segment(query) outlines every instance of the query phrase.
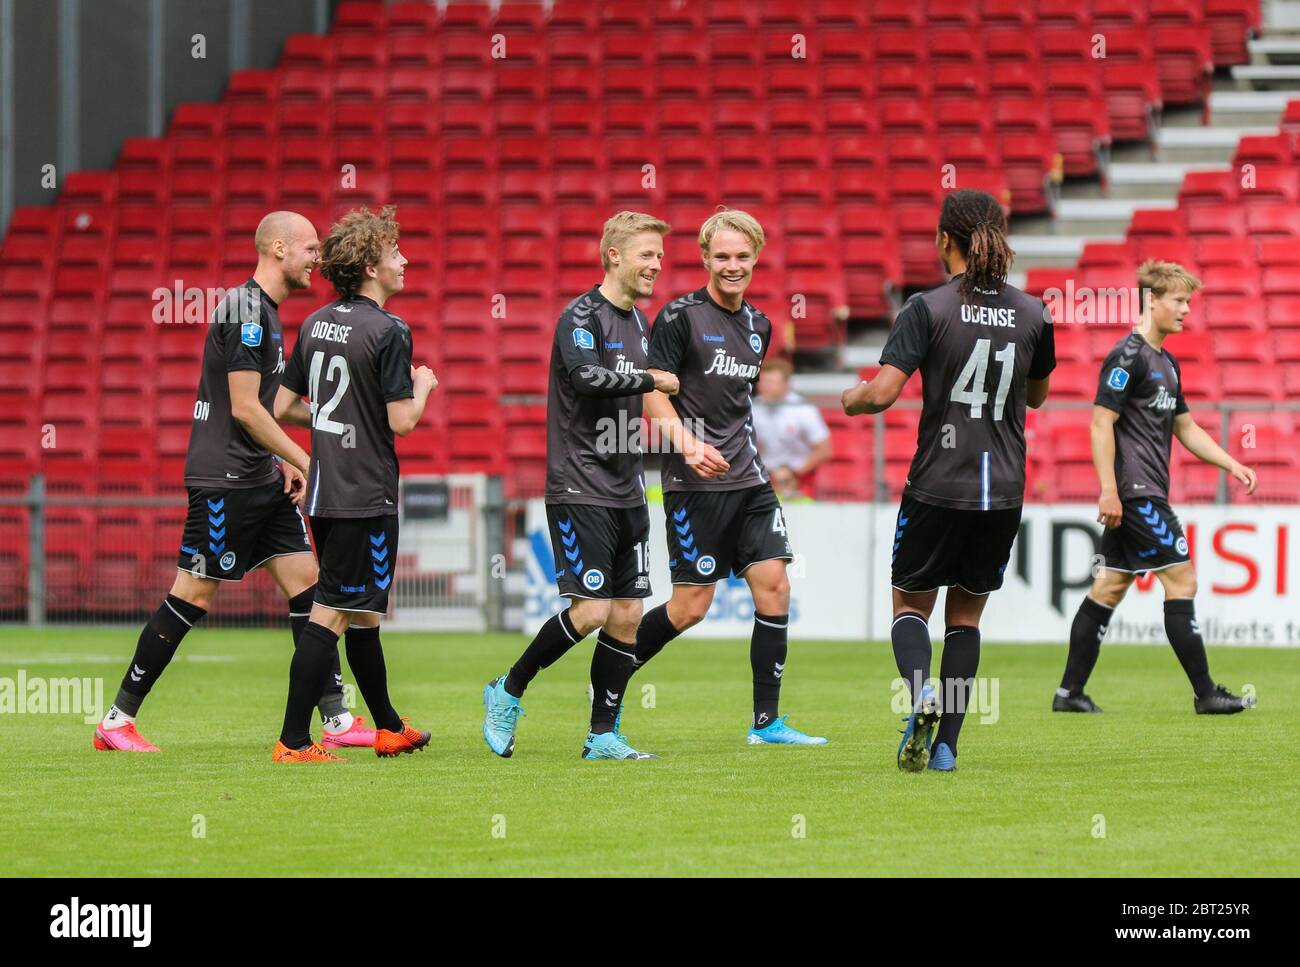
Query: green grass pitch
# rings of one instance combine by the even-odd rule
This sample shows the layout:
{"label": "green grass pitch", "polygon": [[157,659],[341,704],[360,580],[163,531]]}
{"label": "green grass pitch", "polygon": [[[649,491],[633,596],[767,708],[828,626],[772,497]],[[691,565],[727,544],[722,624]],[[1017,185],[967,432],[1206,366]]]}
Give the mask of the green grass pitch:
{"label": "green grass pitch", "polygon": [[[539,677],[525,697],[515,758],[494,758],[480,737],[483,683],[506,668],[526,642],[519,635],[386,634],[385,644],[394,704],[434,736],[427,752],[388,761],[351,749],[347,765],[291,767],[269,761],[281,722],[290,652],[288,631],[199,630],[192,634],[143,709],[141,731],[165,751],[156,757],[95,752],[89,726],[76,714],[0,714],[0,826],[5,844],[0,874],[9,875],[877,875],[1296,875],[1300,870],[1295,746],[1300,724],[1300,674],[1295,651],[1211,648],[1212,673],[1235,690],[1253,683],[1261,707],[1233,717],[1195,716],[1187,683],[1168,647],[1106,646],[1089,689],[1106,711],[1098,716],[1052,714],[1049,703],[1064,660],[1064,647],[984,645],[981,674],[999,679],[999,721],[983,725],[968,715],[956,774],[901,775],[894,764],[898,718],[889,711],[894,667],[888,644],[800,643],[791,648],[782,707],[799,727],[831,738],[823,749],[745,746],[750,686],[746,643],[679,639],[637,676],[623,727],[636,745],[664,756],[661,761],[589,763],[581,760],[590,643],[584,643]],[[110,704],[135,640],[131,629],[0,630],[0,678],[99,676]],[[639,705],[645,685],[654,685],[654,709]]]}

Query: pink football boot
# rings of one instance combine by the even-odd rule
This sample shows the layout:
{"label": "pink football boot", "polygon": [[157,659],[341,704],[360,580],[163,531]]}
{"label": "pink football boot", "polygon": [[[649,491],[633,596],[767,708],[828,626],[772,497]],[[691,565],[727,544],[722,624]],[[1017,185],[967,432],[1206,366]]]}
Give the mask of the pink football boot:
{"label": "pink football boot", "polygon": [[115,729],[105,729],[96,725],[93,742],[95,749],[103,751],[124,751],[148,753],[158,753],[160,749],[141,736],[136,729],[134,723],[128,723]]}
{"label": "pink football boot", "polygon": [[365,718],[361,716],[355,716],[351,725],[346,731],[339,733],[323,732],[322,746],[325,750],[351,747],[374,747],[376,731],[365,726]]}

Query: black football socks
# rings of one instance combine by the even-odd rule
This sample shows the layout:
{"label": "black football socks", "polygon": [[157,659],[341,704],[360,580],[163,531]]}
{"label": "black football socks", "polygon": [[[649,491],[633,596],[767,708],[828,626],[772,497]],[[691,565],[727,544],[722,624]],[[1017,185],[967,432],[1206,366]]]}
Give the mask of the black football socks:
{"label": "black football socks", "polygon": [[337,656],[337,635],[321,625],[309,621],[298,637],[290,667],[288,698],[280,741],[290,749],[302,749],[311,744],[310,732],[311,712],[319,701],[332,665]]}
{"label": "black football socks", "polygon": [[971,626],[953,626],[946,630],[940,670],[942,685],[941,716],[933,744],[946,743],[955,756],[957,752],[957,742],[969,701],[979,664],[981,635],[979,629]]}
{"label": "black football socks", "polygon": [[516,698],[522,697],[525,690],[541,669],[548,667],[561,657],[584,637],[575,630],[566,608],[546,621],[520,657],[508,672],[504,686],[506,691]]}
{"label": "black football socks", "polygon": [[778,615],[765,615],[755,612],[751,642],[751,666],[753,678],[753,728],[763,728],[775,721],[778,713],[780,686],[788,651],[788,614]]}
{"label": "black football socks", "polygon": [[[336,647],[331,677],[327,679],[324,692],[318,705],[322,718],[326,719],[343,714],[346,710],[343,694],[343,683],[340,661]],[[293,640],[296,647],[300,634],[309,621],[316,588],[315,584],[289,599],[289,616]]]}
{"label": "black football socks", "polygon": [[926,620],[917,612],[904,612],[896,617],[891,626],[891,640],[899,674],[906,682],[912,697],[912,706],[915,710],[922,686],[929,680],[932,654],[931,640]]}
{"label": "black football socks", "polygon": [[400,717],[393,707],[388,694],[386,666],[381,643],[379,626],[371,627],[349,627],[345,634],[347,657],[358,688],[378,728],[399,733],[405,728]]}
{"label": "black football socks", "polygon": [[640,668],[656,655],[681,632],[674,626],[668,615],[667,604],[662,604],[645,613],[637,630],[635,652],[635,667]]}
{"label": "black football socks", "polygon": [[122,712],[131,717],[137,715],[141,704],[172,659],[181,641],[188,632],[207,612],[203,609],[170,594],[141,631],[131,665],[124,676],[114,705]]}
{"label": "black football socks", "polygon": [[590,677],[593,693],[590,731],[595,734],[607,733],[614,730],[614,725],[628,683],[635,668],[635,644],[619,641],[602,628],[597,637],[597,642],[592,655]]}
{"label": "black football socks", "polygon": [[1164,622],[1167,636],[1198,698],[1204,697],[1215,691],[1215,684],[1208,672],[1208,661],[1202,636],[1196,619],[1193,599],[1167,599],[1164,603]]}
{"label": "black football socks", "polygon": [[1085,687],[1098,658],[1102,640],[1114,610],[1085,595],[1072,622],[1067,663],[1058,693],[1066,697],[1080,695]]}

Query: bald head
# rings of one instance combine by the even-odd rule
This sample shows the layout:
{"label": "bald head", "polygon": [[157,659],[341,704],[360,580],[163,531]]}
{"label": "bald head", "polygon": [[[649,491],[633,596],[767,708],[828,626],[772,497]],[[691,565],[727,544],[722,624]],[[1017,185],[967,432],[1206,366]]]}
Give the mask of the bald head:
{"label": "bald head", "polygon": [[298,213],[289,211],[275,211],[268,214],[260,221],[255,234],[255,246],[259,256],[263,257],[270,253],[272,245],[277,241],[283,241],[288,248],[296,239],[308,233],[315,236],[315,229],[307,219]]}
{"label": "bald head", "polygon": [[289,211],[275,211],[266,215],[258,225],[255,235],[255,245],[258,255],[258,267],[255,273],[256,280],[278,302],[294,290],[307,288],[311,281],[311,270],[319,260],[320,243],[315,227],[308,219],[297,213]]}

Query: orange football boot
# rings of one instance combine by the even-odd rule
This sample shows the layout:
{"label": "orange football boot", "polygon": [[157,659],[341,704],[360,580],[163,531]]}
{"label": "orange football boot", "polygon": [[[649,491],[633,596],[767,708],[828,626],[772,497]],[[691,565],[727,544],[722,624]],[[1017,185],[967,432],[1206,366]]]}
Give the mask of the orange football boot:
{"label": "orange football boot", "polygon": [[427,731],[420,731],[410,725],[408,719],[402,718],[403,728],[401,733],[383,729],[376,729],[374,747],[377,756],[390,757],[423,749],[430,742],[431,733]]}
{"label": "orange football boot", "polygon": [[318,744],[314,742],[304,749],[298,750],[290,749],[278,740],[273,753],[273,762],[346,762],[346,759],[326,751]]}

